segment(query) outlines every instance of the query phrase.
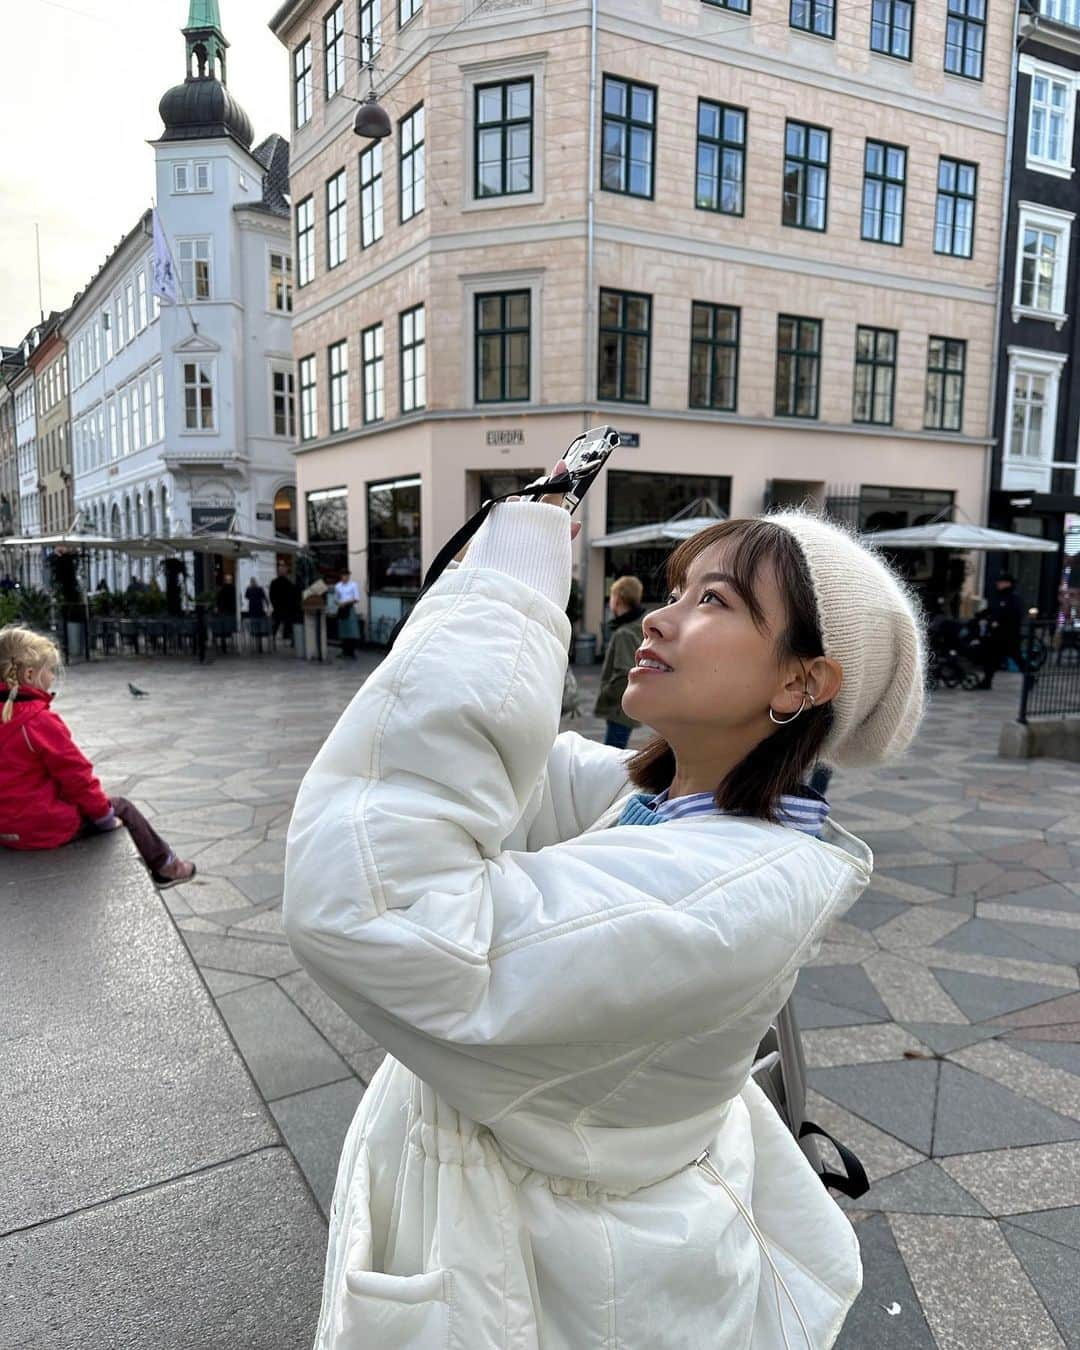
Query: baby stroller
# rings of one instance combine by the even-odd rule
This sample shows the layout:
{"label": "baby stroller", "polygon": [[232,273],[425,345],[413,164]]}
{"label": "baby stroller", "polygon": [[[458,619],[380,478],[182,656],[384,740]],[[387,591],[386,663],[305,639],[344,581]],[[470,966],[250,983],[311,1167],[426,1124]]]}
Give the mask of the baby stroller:
{"label": "baby stroller", "polygon": [[982,682],[986,644],[979,620],[964,621],[938,616],[931,621],[929,628],[929,684],[932,689],[942,686],[949,688],[961,687],[966,690],[973,690]]}

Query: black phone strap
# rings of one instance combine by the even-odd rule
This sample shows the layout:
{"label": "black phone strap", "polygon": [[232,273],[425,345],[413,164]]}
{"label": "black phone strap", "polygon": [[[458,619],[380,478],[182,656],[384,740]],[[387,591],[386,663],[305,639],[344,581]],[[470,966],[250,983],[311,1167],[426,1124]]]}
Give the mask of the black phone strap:
{"label": "black phone strap", "polygon": [[[537,500],[544,495],[565,492],[572,486],[572,477],[568,474],[537,480],[523,489],[519,489],[485,501],[480,507],[447,542],[435,557],[428,569],[414,605],[421,599],[442,574],[450,562],[478,531],[495,505],[515,496],[528,497]],[[407,613],[402,616],[392,631],[387,646],[387,652],[392,648],[408,617]]]}

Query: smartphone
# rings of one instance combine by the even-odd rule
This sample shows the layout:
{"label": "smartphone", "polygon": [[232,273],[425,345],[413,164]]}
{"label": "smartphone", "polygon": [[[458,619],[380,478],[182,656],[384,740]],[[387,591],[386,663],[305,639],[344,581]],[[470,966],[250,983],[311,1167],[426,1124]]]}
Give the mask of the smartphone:
{"label": "smartphone", "polygon": [[[565,492],[563,505],[572,514],[613,451],[620,443],[618,432],[608,424],[587,430],[572,442],[563,456],[572,485]],[[541,486],[538,491],[532,484],[523,492],[538,500],[547,490]],[[538,484],[542,484],[547,480],[538,480]]]}

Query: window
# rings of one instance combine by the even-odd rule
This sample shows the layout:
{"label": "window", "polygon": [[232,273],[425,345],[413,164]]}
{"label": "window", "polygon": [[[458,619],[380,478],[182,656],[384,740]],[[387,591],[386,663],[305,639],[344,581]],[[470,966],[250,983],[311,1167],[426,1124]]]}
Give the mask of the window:
{"label": "window", "polygon": [[319,573],[325,581],[332,583],[343,569],[349,565],[348,550],[348,497],[346,487],[323,489],[306,494],[308,548],[314,556]]}
{"label": "window", "polygon": [[401,392],[401,412],[407,413],[426,408],[426,366],[425,311],[423,305],[419,305],[400,314]]}
{"label": "window", "polygon": [[345,170],[341,170],[328,180],[326,185],[327,231],[327,261],[329,269],[333,269],[345,261],[347,254],[347,191]]}
{"label": "window", "polygon": [[295,412],[295,379],[292,371],[275,367],[272,372],[273,429],[275,435],[294,439],[296,431]]}
{"label": "window", "polygon": [[533,187],[532,140],[533,82],[530,78],[474,87],[474,198],[482,198],[530,193]]}
{"label": "window", "polygon": [[109,444],[110,458],[114,460],[118,457],[120,450],[120,443],[118,429],[118,408],[117,403],[115,399],[109,402],[108,408],[109,422]]}
{"label": "window", "polygon": [[163,371],[159,366],[154,372],[157,415],[158,436],[163,438],[165,434],[165,396]]}
{"label": "window", "polygon": [[346,339],[329,346],[329,429],[331,434],[345,430],[348,425],[348,344]]}
{"label": "window", "polygon": [[714,7],[727,9],[742,14],[749,14],[751,11],[750,0],[704,0],[705,3]]}
{"label": "window", "polygon": [[1071,177],[1073,168],[1074,113],[1078,81],[1076,73],[1056,67],[1038,64],[1023,53],[1018,60],[1019,73],[1029,75],[1029,114],[1026,159],[1027,167],[1065,178]]}
{"label": "window", "polygon": [[362,376],[364,409],[363,418],[365,424],[381,421],[385,415],[384,392],[384,346],[383,325],[378,323],[364,330],[362,334]]}
{"label": "window", "polygon": [[966,341],[930,336],[928,347],[927,376],[924,422],[926,430],[962,431],[965,366],[966,362]]}
{"label": "window", "polygon": [[1050,491],[1057,436],[1057,416],[1061,371],[1068,359],[1068,354],[1013,347],[1009,347],[1008,399],[1001,487],[1006,490]]}
{"label": "window", "polygon": [[130,417],[130,396],[128,390],[123,390],[119,398],[119,414],[121,439],[120,444],[121,454],[125,457],[131,453]]}
{"label": "window", "polygon": [[424,108],[421,104],[399,122],[400,200],[400,217],[403,224],[424,209],[425,199]]}
{"label": "window", "polygon": [[150,270],[150,317],[151,321],[155,320],[159,317],[160,311],[160,300],[157,294],[153,290],[153,264],[151,259],[148,263]]}
{"label": "window", "polygon": [[605,75],[603,79],[603,97],[601,187],[605,190],[652,199],[654,190],[653,177],[656,95],[655,87]]}
{"label": "window", "polygon": [[598,398],[647,404],[649,395],[651,295],[601,289],[599,303]]}
{"label": "window", "polygon": [[422,7],[422,0],[398,0],[398,25],[399,29],[403,27],[419,13]]}
{"label": "window", "polygon": [[131,442],[133,451],[138,452],[142,447],[141,397],[139,384],[137,380],[132,384],[130,392]]}
{"label": "window", "polygon": [[1020,312],[1035,317],[1047,317],[1059,325],[1065,321],[1064,307],[1072,213],[1021,202],[1018,236],[1017,264],[1014,288],[1014,319]]}
{"label": "window", "polygon": [[302,288],[314,279],[314,258],[315,254],[314,233],[314,208],[313,197],[309,196],[299,203],[296,209],[297,233],[297,285]]}
{"label": "window", "polygon": [[1015,371],[1013,375],[1012,394],[1012,416],[1010,422],[1007,452],[1010,457],[1038,459],[1043,459],[1043,431],[1047,400],[1049,380],[1047,376],[1024,371]]}
{"label": "window", "polygon": [[177,240],[181,287],[185,300],[207,300],[211,298],[211,242],[209,238],[194,238]]}
{"label": "window", "polygon": [[384,224],[383,201],[383,152],[381,143],[375,143],[361,153],[359,159],[361,223],[361,247],[365,248],[382,238]]}
{"label": "window", "polygon": [[136,307],[136,316],[137,327],[140,332],[147,326],[147,296],[146,273],[141,267],[135,275]]}
{"label": "window", "polygon": [[872,9],[870,47],[875,52],[910,61],[912,57],[912,41],[914,6],[913,0],[873,0]]}
{"label": "window", "polygon": [[174,163],[173,168],[173,189],[176,194],[186,193],[190,191],[190,166],[186,163]]}
{"label": "window", "polygon": [[862,216],[862,239],[900,246],[903,241],[904,207],[906,172],[906,148],[868,139],[865,146]]}
{"label": "window", "polygon": [[691,320],[690,382],[689,402],[691,407],[735,412],[737,403],[737,378],[740,311],[736,308],[693,301]]}
{"label": "window", "polygon": [[142,392],[141,396],[143,421],[143,443],[148,446],[155,441],[153,412],[154,408],[151,376],[147,374],[142,377]]}
{"label": "window", "polygon": [[896,363],[897,333],[891,330],[860,326],[856,330],[855,371],[853,417],[854,422],[881,425],[892,425],[893,415]]}
{"label": "window", "polygon": [[313,354],[300,359],[299,364],[300,416],[300,441],[308,441],[317,437],[316,359]]}
{"label": "window", "polygon": [[835,0],[790,0],[789,23],[791,27],[832,39],[835,35]]}
{"label": "window", "polygon": [[328,100],[338,93],[344,87],[345,73],[345,59],[344,4],[339,2],[324,19],[324,41],[326,96]]}
{"label": "window", "polygon": [[270,309],[276,312],[290,313],[293,307],[292,288],[292,259],[286,254],[271,252],[269,256],[269,265]]}
{"label": "window", "polygon": [[381,23],[381,0],[361,0],[359,16],[360,60],[365,63],[373,59],[381,49],[380,27]]}
{"label": "window", "polygon": [[184,390],[185,428],[190,431],[211,431],[215,429],[214,399],[212,363],[205,361],[184,362]]}
{"label": "window", "polygon": [[787,121],[786,126],[782,218],[783,224],[800,228],[822,231],[826,229],[830,141],[830,130],[794,121]]}
{"label": "window", "polygon": [[963,77],[978,80],[983,79],[983,59],[985,35],[985,0],[947,0],[947,20],[944,65],[946,71]]}
{"label": "window", "polygon": [[1038,7],[1041,14],[1056,21],[1075,27],[1080,27],[1080,0],[1040,0]]}
{"label": "window", "polygon": [[[386,482],[370,483],[367,488],[368,595],[415,595],[421,583],[421,481],[418,476]],[[390,618],[397,618],[401,603],[388,608],[384,602],[382,609]]]}
{"label": "window", "polygon": [[966,258],[972,258],[977,171],[976,164],[940,157],[939,166],[935,221],[934,249],[936,253]]}
{"label": "window", "polygon": [[531,392],[530,366],[531,292],[524,290],[475,295],[475,402],[495,402],[528,400]]}
{"label": "window", "polygon": [[817,319],[780,315],[778,319],[778,343],[775,396],[775,415],[812,419],[818,416],[822,323]]}
{"label": "window", "polygon": [[113,297],[113,311],[117,351],[121,350],[128,340],[124,320],[124,311],[121,294],[118,290]]}
{"label": "window", "polygon": [[198,192],[206,192],[211,190],[211,164],[207,161],[196,162],[194,166],[195,176],[195,190]]}
{"label": "window", "polygon": [[294,119],[296,128],[300,128],[310,119],[312,112],[312,47],[311,40],[307,38],[293,53],[294,104]]}
{"label": "window", "polygon": [[699,98],[698,114],[695,202],[697,208],[741,216],[744,211],[744,191],[747,113],[742,109]]}

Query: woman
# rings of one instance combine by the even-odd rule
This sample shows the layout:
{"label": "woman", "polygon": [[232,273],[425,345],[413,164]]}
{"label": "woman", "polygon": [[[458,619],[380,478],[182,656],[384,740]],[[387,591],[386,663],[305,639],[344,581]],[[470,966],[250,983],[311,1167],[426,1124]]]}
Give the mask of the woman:
{"label": "woman", "polygon": [[332,1212],[318,1349],[670,1350],[674,1347],[774,1350],[831,1347],[862,1280],[854,1232],[749,1074],[759,1041],[829,928],[868,883],[870,852],[797,790],[815,759],[866,764],[900,751],[912,738],[922,707],[922,639],[909,601],[885,566],[840,529],[798,513],[712,526],[681,546],[669,561],[670,602],[644,619],[645,643],[623,699],[627,713],[659,733],[637,756],[556,732],[567,641],[572,528],[553,499],[497,505],[462,561],[417,604],[394,649],[354,699],[311,766],[299,794],[288,838],[284,923],[295,952],[323,988],[390,1052],[359,1108],[343,1149]]}
{"label": "woman", "polygon": [[342,648],[339,656],[344,659],[355,660],[357,644],[360,636],[358,610],[360,598],[359,590],[348,569],[343,569],[334,588],[337,605],[337,632]]}

